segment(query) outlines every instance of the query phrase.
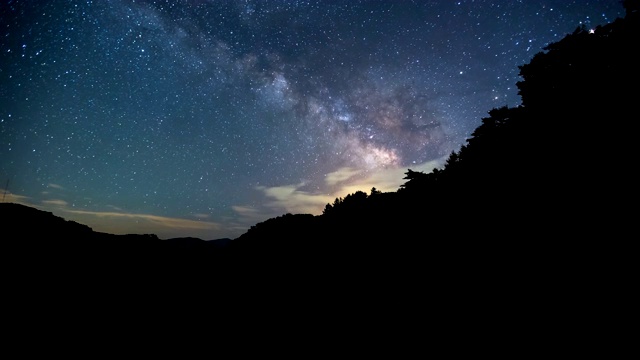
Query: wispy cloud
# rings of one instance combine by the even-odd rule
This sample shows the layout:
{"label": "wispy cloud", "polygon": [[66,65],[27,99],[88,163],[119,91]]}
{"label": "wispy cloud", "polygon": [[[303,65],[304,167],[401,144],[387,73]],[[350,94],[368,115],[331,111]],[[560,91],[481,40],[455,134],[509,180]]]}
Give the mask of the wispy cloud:
{"label": "wispy cloud", "polygon": [[283,211],[280,209],[261,209],[251,206],[244,206],[236,205],[231,208],[238,214],[239,218],[237,228],[244,228],[245,230],[251,226],[263,221],[271,217],[282,215],[282,213],[277,213],[277,211]]}
{"label": "wispy cloud", "polygon": [[3,193],[2,197],[2,201],[4,202],[11,203],[15,203],[29,206],[33,206],[29,201],[30,197],[26,196],[19,195],[8,192],[7,193]]}
{"label": "wispy cloud", "polygon": [[297,214],[308,214],[306,213],[319,214],[326,204],[332,200],[332,196],[325,194],[314,194],[300,189],[304,184],[297,185],[293,185],[274,187],[257,187],[257,189],[262,191],[271,201],[267,203],[268,207],[284,209],[287,212]]}
{"label": "wispy cloud", "polygon": [[184,229],[215,229],[219,228],[219,224],[211,222],[207,222],[175,218],[146,214],[110,212],[87,211],[83,210],[71,210],[67,209],[64,211],[71,213],[81,215],[86,215],[101,218],[109,217],[115,219],[126,219],[138,222],[138,223],[142,221],[166,227]]}
{"label": "wispy cloud", "polygon": [[250,217],[258,215],[259,213],[258,209],[255,208],[250,206],[241,206],[235,205],[237,206],[232,206],[233,210],[237,212],[239,214],[246,217]]}
{"label": "wispy cloud", "polygon": [[115,234],[141,234],[143,233],[154,234],[161,238],[170,238],[175,237],[192,236],[207,239],[231,236],[228,234],[223,234],[224,230],[220,224],[215,222],[184,219],[146,214],[119,212],[109,212],[78,210],[63,208],[62,210],[76,221],[89,226],[97,231]]}
{"label": "wispy cloud", "polygon": [[328,174],[325,177],[325,181],[327,185],[332,186],[344,181],[348,180],[359,173],[360,171],[356,169],[348,167],[344,167],[339,169],[338,170]]}
{"label": "wispy cloud", "polygon": [[66,201],[58,199],[53,199],[49,200],[43,200],[42,203],[48,205],[62,206],[63,207],[68,205],[68,203]]}

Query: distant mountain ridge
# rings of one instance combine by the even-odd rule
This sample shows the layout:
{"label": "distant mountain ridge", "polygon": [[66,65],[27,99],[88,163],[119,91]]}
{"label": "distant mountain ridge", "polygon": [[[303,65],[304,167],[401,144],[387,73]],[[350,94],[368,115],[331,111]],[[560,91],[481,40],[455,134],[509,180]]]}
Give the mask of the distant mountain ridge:
{"label": "distant mountain ridge", "polygon": [[57,267],[70,268],[80,267],[87,271],[95,270],[119,272],[133,269],[139,266],[149,265],[158,268],[166,265],[168,269],[176,265],[176,261],[187,260],[180,258],[196,253],[201,258],[215,258],[229,243],[232,239],[224,239],[207,241],[193,238],[181,238],[162,240],[153,234],[136,234],[118,235],[93,231],[90,227],[73,221],[66,220],[49,212],[16,203],[0,203],[0,216],[3,226],[2,248],[12,261],[46,267],[53,272]]}
{"label": "distant mountain ridge", "polygon": [[[88,226],[71,220],[67,220],[52,213],[29,206],[15,203],[0,203],[0,213],[3,223],[10,224],[23,224],[27,225],[20,229],[15,229],[17,232],[13,236],[28,237],[35,235],[46,235],[50,236],[57,235],[71,237],[93,237],[97,239],[118,238],[131,238],[156,239],[161,240],[154,234],[134,234],[118,235],[100,232],[96,232]],[[173,238],[160,241],[197,243],[200,242],[219,241],[223,244],[233,239],[226,238],[211,240],[205,240],[189,237],[184,238]],[[33,227],[28,225],[34,223],[40,226]],[[22,221],[28,219],[27,224]],[[218,247],[223,245],[217,244]]]}

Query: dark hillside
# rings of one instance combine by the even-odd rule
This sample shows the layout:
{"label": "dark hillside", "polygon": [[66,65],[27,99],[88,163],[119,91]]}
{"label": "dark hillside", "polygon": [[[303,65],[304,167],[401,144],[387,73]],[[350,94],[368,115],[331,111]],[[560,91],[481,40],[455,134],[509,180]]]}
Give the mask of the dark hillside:
{"label": "dark hillside", "polygon": [[[400,268],[429,261],[484,266],[484,261],[501,263],[505,266],[526,266],[542,257],[552,262],[583,251],[589,252],[594,238],[621,236],[626,230],[619,225],[629,218],[623,205],[637,176],[632,170],[632,123],[637,116],[640,53],[636,50],[640,32],[639,13],[634,10],[634,2],[627,2],[628,15],[591,31],[580,27],[560,41],[549,45],[519,69],[523,80],[517,84],[522,100],[522,107],[492,109],[460,151],[451,154],[445,166],[428,174],[407,170],[405,184],[394,193],[356,192],[327,205],[324,214],[315,218],[287,216],[258,224],[237,240],[247,246],[243,251],[255,248],[258,257],[283,259],[304,258],[306,263],[316,255],[320,259],[338,259],[343,255],[351,265],[355,259],[378,268],[387,264]],[[332,246],[317,246],[329,242]]]}
{"label": "dark hillside", "polygon": [[[512,309],[541,294],[532,289],[552,291],[556,297],[582,292],[586,281],[598,281],[598,267],[593,267],[595,252],[606,260],[607,254],[602,241],[615,240],[628,232],[628,207],[635,182],[632,124],[638,115],[639,54],[640,24],[639,13],[635,10],[592,33],[582,27],[533,57],[530,63],[520,66],[522,106],[491,109],[465,146],[450,155],[444,167],[427,174],[407,169],[405,182],[396,192],[358,191],[327,205],[322,215],[286,214],[257,224],[237,239],[214,243],[190,238],[162,241],[153,235],[113,235],[94,232],[90,228],[17,204],[0,204],[3,233],[2,245],[5,262],[13,265],[13,282],[52,286],[51,279],[64,279],[67,286],[92,285],[139,294],[152,288],[151,295],[165,296],[164,289],[187,288],[192,297],[194,288],[219,296],[237,294],[222,285],[232,283],[243,288],[238,292],[262,300],[274,293],[295,293],[300,302],[323,299],[329,303],[322,313],[345,310],[346,305],[328,297],[354,295],[361,301],[373,301],[379,306],[383,297],[398,308],[398,318],[408,318],[424,304],[456,309],[458,317],[475,313],[468,300],[472,296],[475,308],[495,309],[495,294],[508,295],[512,302],[501,306]],[[531,310],[529,317],[541,316],[548,307],[543,304]],[[632,11],[637,2],[625,2]],[[30,282],[20,282],[26,274]]]}
{"label": "dark hillside", "polygon": [[0,217],[3,225],[2,250],[8,262],[20,263],[28,269],[39,272],[43,267],[52,273],[59,271],[75,272],[81,269],[85,271],[96,271],[108,276],[123,273],[145,267],[161,269],[174,267],[183,262],[190,266],[197,266],[190,260],[199,259],[203,262],[215,259],[230,240],[221,239],[219,243],[215,241],[205,241],[198,239],[179,239],[161,240],[152,234],[139,234],[117,235],[92,231],[90,227],[72,221],[68,221],[49,212],[14,203],[0,203]]}

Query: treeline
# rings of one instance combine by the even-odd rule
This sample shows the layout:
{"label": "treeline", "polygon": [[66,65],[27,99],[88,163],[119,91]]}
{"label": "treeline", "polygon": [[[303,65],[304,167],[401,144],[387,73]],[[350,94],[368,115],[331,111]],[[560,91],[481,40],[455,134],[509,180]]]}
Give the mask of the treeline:
{"label": "treeline", "polygon": [[516,85],[522,100],[521,106],[493,108],[460,150],[451,153],[444,166],[427,174],[407,169],[404,184],[395,192],[382,193],[374,188],[369,192],[359,191],[336,199],[318,216],[288,214],[256,225],[236,240],[267,250],[257,243],[281,244],[280,249],[326,240],[338,249],[387,248],[392,242],[394,248],[415,247],[416,243],[431,246],[465,242],[468,248],[487,246],[490,241],[534,241],[538,244],[552,239],[564,239],[565,243],[555,242],[554,246],[622,232],[619,223],[628,216],[620,203],[629,194],[634,177],[632,167],[634,144],[632,126],[637,117],[640,54],[636,51],[640,33],[638,1],[623,1],[627,15],[606,25],[591,29],[581,26],[558,42],[549,44],[528,63],[519,67],[521,79]]}

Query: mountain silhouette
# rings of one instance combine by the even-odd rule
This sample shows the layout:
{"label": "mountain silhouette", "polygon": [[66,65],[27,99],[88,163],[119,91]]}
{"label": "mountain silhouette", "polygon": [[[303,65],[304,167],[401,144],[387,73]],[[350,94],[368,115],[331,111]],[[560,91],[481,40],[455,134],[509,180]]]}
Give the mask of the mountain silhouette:
{"label": "mountain silhouette", "polygon": [[[519,68],[522,80],[516,84],[523,102],[520,106],[491,109],[460,150],[451,153],[443,167],[426,174],[407,169],[404,184],[395,192],[357,191],[328,203],[321,215],[285,214],[256,224],[236,239],[209,241],[192,238],[160,240],[153,234],[114,235],[97,232],[85,226],[24,205],[0,203],[5,263],[12,264],[10,280],[16,295],[34,287],[49,295],[65,291],[99,297],[126,293],[135,299],[143,293],[146,305],[180,293],[179,311],[188,311],[198,298],[214,299],[217,315],[234,303],[233,312],[268,313],[289,307],[301,309],[307,322],[351,319],[361,327],[378,320],[396,329],[402,321],[437,322],[445,334],[461,323],[473,325],[471,331],[482,334],[487,323],[518,330],[523,323],[539,326],[562,319],[566,323],[585,324],[584,315],[594,303],[593,289],[607,288],[613,294],[621,278],[604,275],[628,273],[629,262],[619,261],[611,243],[628,237],[633,219],[629,209],[636,178],[633,124],[638,112],[640,15],[637,1],[623,1],[628,14],[592,31],[581,26],[556,43],[550,44]],[[527,342],[506,330],[499,334],[516,345]],[[564,338],[561,329],[546,325],[545,334]],[[196,306],[195,316],[211,313],[208,307]],[[32,301],[18,296],[17,302]]]}

